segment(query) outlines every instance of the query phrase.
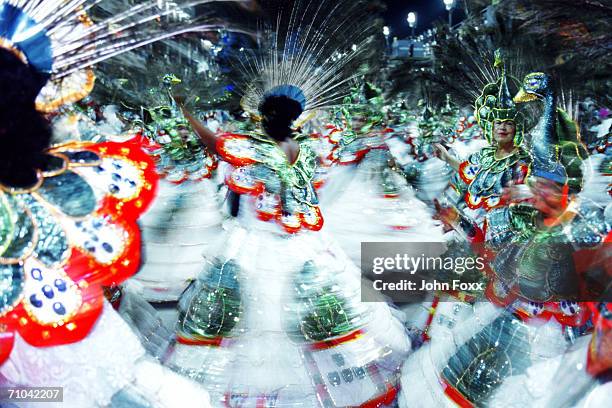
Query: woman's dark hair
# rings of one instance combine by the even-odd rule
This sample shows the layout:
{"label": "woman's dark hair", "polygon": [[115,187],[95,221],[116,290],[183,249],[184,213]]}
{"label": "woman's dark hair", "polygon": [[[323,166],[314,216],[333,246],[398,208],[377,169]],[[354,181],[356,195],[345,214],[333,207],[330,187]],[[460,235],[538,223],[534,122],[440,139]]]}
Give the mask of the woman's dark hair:
{"label": "woman's dark hair", "polygon": [[0,183],[13,187],[28,187],[36,182],[36,169],[44,168],[46,162],[44,151],[49,145],[52,133],[48,122],[45,117],[35,109],[35,99],[45,82],[46,78],[24,63],[15,55],[6,49],[0,48],[0,112]]}
{"label": "woman's dark hair", "polygon": [[303,110],[299,102],[286,96],[281,95],[279,96],[269,96],[265,98],[258,108],[262,117],[262,124],[264,129],[268,135],[276,140],[284,140],[292,135],[291,125],[301,114]]}

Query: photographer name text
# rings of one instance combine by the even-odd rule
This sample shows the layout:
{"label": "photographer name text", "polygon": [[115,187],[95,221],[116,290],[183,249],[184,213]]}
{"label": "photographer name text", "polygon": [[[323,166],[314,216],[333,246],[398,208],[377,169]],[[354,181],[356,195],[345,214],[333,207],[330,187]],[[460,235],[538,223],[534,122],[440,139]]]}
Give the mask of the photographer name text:
{"label": "photographer name text", "polygon": [[429,281],[421,280],[420,285],[416,282],[407,280],[402,280],[398,282],[386,282],[382,280],[373,280],[373,288],[378,291],[459,291],[481,291],[485,289],[485,283],[481,282],[463,282],[459,280],[453,280],[450,282],[442,282],[437,280]]}

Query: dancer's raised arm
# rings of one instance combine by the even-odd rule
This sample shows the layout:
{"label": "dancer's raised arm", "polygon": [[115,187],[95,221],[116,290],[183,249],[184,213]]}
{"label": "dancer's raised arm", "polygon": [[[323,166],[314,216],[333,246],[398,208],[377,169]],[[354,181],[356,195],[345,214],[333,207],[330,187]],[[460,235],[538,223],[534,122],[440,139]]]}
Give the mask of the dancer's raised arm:
{"label": "dancer's raised arm", "polygon": [[458,171],[460,166],[461,162],[449,153],[447,149],[442,145],[438,143],[434,143],[434,147],[436,150],[438,157],[449,165],[455,170]]}
{"label": "dancer's raised arm", "polygon": [[185,117],[189,122],[195,132],[198,136],[202,142],[209,150],[211,152],[215,154],[217,153],[216,148],[216,144],[217,138],[214,132],[209,129],[200,121],[192,115],[189,111],[184,105],[184,98],[176,95],[173,98],[180,107]]}

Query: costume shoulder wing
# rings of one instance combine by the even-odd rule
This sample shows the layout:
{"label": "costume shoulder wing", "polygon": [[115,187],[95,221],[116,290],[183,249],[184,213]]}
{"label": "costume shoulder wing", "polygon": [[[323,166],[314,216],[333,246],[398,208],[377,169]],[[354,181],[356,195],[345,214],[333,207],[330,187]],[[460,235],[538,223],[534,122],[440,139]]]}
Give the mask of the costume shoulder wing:
{"label": "costume shoulder wing", "polygon": [[0,233],[3,239],[0,248],[0,267],[2,278],[2,303],[0,310],[0,339],[3,357],[8,357],[13,334],[16,330],[29,343],[35,346],[48,346],[72,343],[85,337],[97,320],[103,305],[102,286],[117,285],[135,273],[140,264],[140,235],[136,220],[153,199],[156,183],[154,163],[136,144],[107,142],[99,144],[81,143],[66,144],[52,149],[48,152],[50,159],[36,186],[26,191],[15,191],[0,193]]}

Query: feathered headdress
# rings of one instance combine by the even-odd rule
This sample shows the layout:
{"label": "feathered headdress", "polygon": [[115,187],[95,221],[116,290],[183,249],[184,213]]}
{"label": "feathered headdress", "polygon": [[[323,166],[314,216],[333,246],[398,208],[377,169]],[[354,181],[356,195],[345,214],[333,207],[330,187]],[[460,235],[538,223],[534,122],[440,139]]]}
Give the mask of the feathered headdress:
{"label": "feathered headdress", "polygon": [[[307,116],[310,111],[339,104],[349,93],[352,80],[360,75],[356,68],[349,73],[347,67],[357,67],[370,50],[376,25],[368,23],[368,15],[362,1],[331,1],[325,0],[317,3],[297,1],[292,10],[288,21],[282,21],[280,13],[275,28],[271,33],[262,34],[263,44],[259,53],[242,52],[238,61],[243,80],[237,84],[242,96],[242,108],[253,116],[258,116],[258,109],[264,99],[270,96],[285,96],[298,102],[303,110],[302,117]],[[356,29],[356,24],[363,25],[363,29]]]}
{"label": "feathered headdress", "polygon": [[93,21],[88,14],[100,7],[101,0],[0,0],[0,47],[9,50],[49,79],[37,98],[37,109],[44,111],[52,111],[64,104],[73,102],[84,97],[92,90],[94,83],[94,73],[87,67],[127,51],[184,32],[215,28],[210,24],[200,23],[188,15],[189,8],[199,4],[215,2],[220,0],[176,0],[172,2],[161,1],[111,2],[115,9],[99,21]]}

